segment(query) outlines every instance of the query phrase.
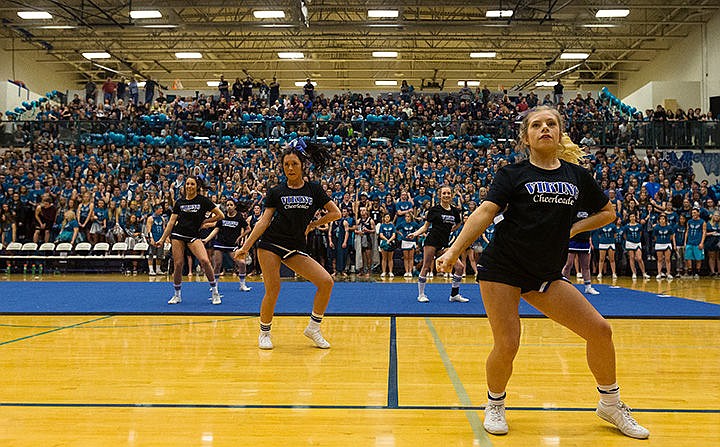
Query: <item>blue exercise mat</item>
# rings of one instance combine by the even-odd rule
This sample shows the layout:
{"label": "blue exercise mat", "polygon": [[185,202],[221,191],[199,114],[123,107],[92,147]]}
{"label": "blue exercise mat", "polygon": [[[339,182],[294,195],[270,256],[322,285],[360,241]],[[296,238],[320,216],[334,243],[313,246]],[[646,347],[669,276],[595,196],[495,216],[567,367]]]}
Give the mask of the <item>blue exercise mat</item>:
{"label": "blue exercise mat", "polygon": [[[183,303],[168,306],[167,301],[172,295],[173,287],[167,282],[21,282],[9,281],[0,283],[0,314],[141,314],[258,315],[263,292],[263,283],[248,283],[253,289],[249,292],[239,292],[237,282],[220,282],[220,291],[224,296],[222,305],[212,305],[208,300],[210,295],[208,284],[201,282],[184,283],[182,289]],[[472,300],[467,303],[449,302],[450,284],[426,284],[426,294],[431,299],[429,303],[417,303],[417,283],[337,282],[326,315],[387,315],[486,316],[477,284],[462,284],[461,293]],[[605,317],[690,318],[720,318],[720,305],[598,284],[593,286],[601,293],[587,298]],[[283,283],[276,309],[276,315],[307,315],[311,309],[315,287],[308,282],[289,281]],[[540,316],[539,312],[524,301],[520,302],[520,314],[525,317]]]}

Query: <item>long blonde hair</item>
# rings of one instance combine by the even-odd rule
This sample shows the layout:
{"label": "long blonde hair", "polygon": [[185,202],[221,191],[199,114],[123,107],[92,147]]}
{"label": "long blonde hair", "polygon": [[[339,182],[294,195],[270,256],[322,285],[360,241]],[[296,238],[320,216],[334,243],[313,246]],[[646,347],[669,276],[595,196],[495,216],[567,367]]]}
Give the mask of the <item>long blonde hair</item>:
{"label": "long blonde hair", "polygon": [[573,142],[567,134],[563,131],[564,127],[564,121],[560,113],[554,108],[546,106],[539,106],[529,112],[523,119],[520,128],[521,148],[525,150],[529,154],[530,148],[523,142],[527,141],[527,133],[530,116],[538,112],[549,111],[554,115],[558,122],[561,131],[560,142],[557,149],[557,157],[568,162],[576,164],[580,164],[581,160],[586,155],[580,147]]}

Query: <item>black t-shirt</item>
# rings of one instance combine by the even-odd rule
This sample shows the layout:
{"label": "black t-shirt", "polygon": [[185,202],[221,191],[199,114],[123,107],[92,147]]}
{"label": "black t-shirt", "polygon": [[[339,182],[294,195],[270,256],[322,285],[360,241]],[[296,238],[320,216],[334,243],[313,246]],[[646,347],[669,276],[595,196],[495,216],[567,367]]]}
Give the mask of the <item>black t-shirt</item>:
{"label": "black t-shirt", "polygon": [[265,208],[274,208],[275,212],[272,221],[262,237],[263,241],[277,244],[289,249],[304,250],[306,245],[305,229],[312,220],[317,210],[321,209],[331,200],[319,184],[315,182],[305,182],[301,188],[295,189],[288,187],[286,181],[269,190],[265,199]]}
{"label": "black t-shirt", "polygon": [[181,235],[191,237],[198,237],[200,228],[205,219],[206,213],[216,208],[216,206],[211,200],[204,196],[200,195],[196,195],[192,200],[181,198],[176,202],[173,208],[172,214],[177,214],[178,218],[171,232]]}
{"label": "black t-shirt", "polygon": [[494,238],[481,256],[479,263],[491,269],[517,273],[543,280],[557,279],[566,261],[570,229],[580,209],[592,214],[602,209],[609,201],[587,169],[561,160],[561,166],[553,170],[547,170],[531,165],[528,159],[519,163],[505,166],[498,171],[486,199],[504,209],[504,219],[496,225]]}
{"label": "black t-shirt", "polygon": [[434,242],[435,244],[440,243],[444,246],[448,243],[450,236],[453,227],[461,222],[460,210],[451,206],[448,211],[439,204],[438,204],[429,209],[426,220],[431,226],[426,240]]}
{"label": "black t-shirt", "polygon": [[226,215],[224,219],[220,220],[216,223],[216,226],[219,230],[215,238],[216,244],[227,247],[233,247],[237,245],[239,236],[240,236],[244,228],[248,227],[248,223],[242,217],[240,213],[238,213],[232,217]]}

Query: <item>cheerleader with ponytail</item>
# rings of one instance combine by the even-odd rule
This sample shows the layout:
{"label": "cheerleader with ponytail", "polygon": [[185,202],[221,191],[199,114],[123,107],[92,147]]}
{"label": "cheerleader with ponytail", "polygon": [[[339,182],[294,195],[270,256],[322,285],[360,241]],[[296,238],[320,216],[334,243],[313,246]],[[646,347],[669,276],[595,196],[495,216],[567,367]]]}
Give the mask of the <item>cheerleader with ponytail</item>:
{"label": "cheerleader with ponytail", "polygon": [[[324,147],[298,138],[290,142],[284,149],[280,159],[286,180],[269,190],[265,198],[264,212],[241,248],[234,252],[235,259],[244,259],[254,243],[258,240],[257,255],[263,276],[265,290],[260,311],[260,331],[258,343],[260,349],[273,349],[271,334],[271,325],[280,289],[280,269],[281,263],[312,282],[317,288],[309,323],[303,334],[311,339],[317,347],[325,349],[331,347],[320,332],[320,324],[328,304],[334,283],[329,273],[306,253],[307,234],[316,228],[341,218],[339,209],[318,183],[305,181],[305,175],[312,165],[314,172],[322,172],[332,159]],[[327,211],[321,218],[312,221],[319,208]]]}
{"label": "cheerleader with ponytail", "polygon": [[[176,201],[167,225],[160,239],[155,244],[156,248],[163,247],[165,240],[169,237],[171,241],[174,270],[173,274],[174,294],[167,304],[178,304],[182,302],[181,294],[182,272],[184,265],[186,247],[197,258],[211,286],[211,303],[217,305],[222,303],[212,265],[200,235],[201,230],[214,228],[216,223],[225,217],[222,211],[209,199],[201,194],[204,184],[202,176],[190,176],[185,183],[185,195]],[[193,264],[188,264],[191,272]],[[209,217],[205,217],[209,212]]]}
{"label": "cheerleader with ponytail", "polygon": [[[562,275],[570,237],[601,227],[613,221],[615,214],[613,207],[588,170],[577,165],[583,153],[563,133],[563,120],[555,109],[540,107],[527,114],[520,128],[520,140],[528,149],[529,157],[521,162],[501,168],[496,175],[486,199],[471,215],[453,244],[436,262],[438,272],[450,272],[461,254],[486,230],[498,213],[503,212],[503,220],[496,224],[494,238],[478,259],[477,278],[495,343],[486,363],[488,402],[485,410],[484,429],[493,434],[507,434],[508,428],[505,413],[505,391],[513,369],[513,362],[520,344],[521,325],[519,317],[520,297],[553,320],[570,329],[586,341],[586,359],[597,384],[600,399],[595,413],[604,420],[616,426],[626,436],[643,439],[649,437],[649,431],[634,420],[629,409],[620,399],[616,376],[615,350],[610,325],[576,288]],[[587,217],[575,219],[580,210],[587,212]]]}

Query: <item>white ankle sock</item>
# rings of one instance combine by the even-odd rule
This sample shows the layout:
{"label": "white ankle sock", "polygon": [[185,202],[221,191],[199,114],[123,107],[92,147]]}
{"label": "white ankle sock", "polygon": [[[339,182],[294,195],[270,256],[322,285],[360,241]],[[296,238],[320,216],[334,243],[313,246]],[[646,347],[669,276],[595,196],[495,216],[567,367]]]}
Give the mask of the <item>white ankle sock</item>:
{"label": "white ankle sock", "polygon": [[505,404],[506,392],[498,393],[494,393],[490,391],[488,391],[488,402],[495,405],[503,405]]}
{"label": "white ankle sock", "polygon": [[604,404],[608,406],[612,406],[617,405],[620,401],[619,391],[619,387],[617,383],[609,385],[598,385],[597,389],[600,394],[600,401]]}

